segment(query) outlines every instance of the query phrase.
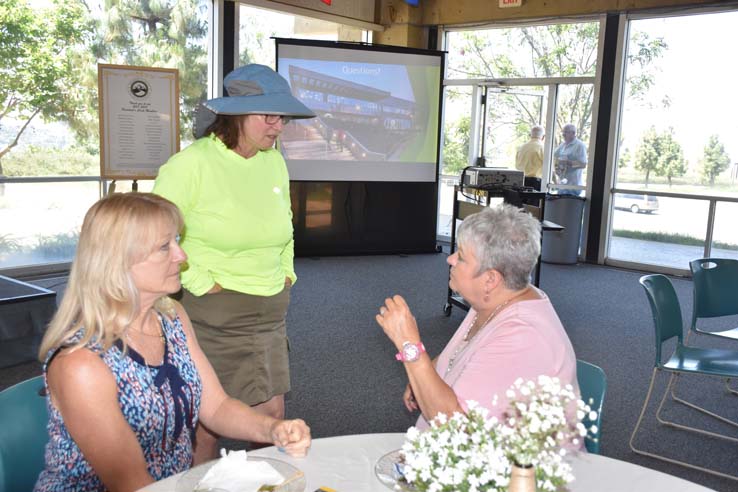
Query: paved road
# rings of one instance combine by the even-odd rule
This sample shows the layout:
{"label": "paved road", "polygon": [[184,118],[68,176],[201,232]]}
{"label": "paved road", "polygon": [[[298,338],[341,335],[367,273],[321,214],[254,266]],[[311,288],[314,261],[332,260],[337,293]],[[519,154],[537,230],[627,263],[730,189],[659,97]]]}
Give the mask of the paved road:
{"label": "paved road", "polygon": [[[702,247],[671,244],[617,237],[613,237],[610,244],[609,258],[647,264],[660,265],[688,270],[690,261],[703,257],[704,252]],[[710,256],[714,257],[738,259],[738,251],[713,248]]]}

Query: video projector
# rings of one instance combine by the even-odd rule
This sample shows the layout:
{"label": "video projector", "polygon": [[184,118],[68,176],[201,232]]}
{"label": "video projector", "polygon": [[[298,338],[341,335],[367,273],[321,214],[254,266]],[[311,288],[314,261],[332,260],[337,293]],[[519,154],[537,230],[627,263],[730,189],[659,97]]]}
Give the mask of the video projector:
{"label": "video projector", "polygon": [[522,188],[524,185],[524,172],[514,169],[470,166],[464,169],[462,176],[462,186],[466,186],[489,189]]}

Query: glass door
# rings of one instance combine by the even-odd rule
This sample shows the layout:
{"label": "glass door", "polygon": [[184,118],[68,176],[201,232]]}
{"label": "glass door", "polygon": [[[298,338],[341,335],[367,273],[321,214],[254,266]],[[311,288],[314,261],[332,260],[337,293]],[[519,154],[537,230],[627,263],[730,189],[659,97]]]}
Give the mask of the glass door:
{"label": "glass door", "polygon": [[516,168],[516,152],[525,144],[531,140],[531,129],[535,126],[546,127],[546,120],[548,92],[544,86],[493,87],[488,85],[484,98],[485,106],[483,117],[482,147],[481,154],[484,158],[484,163],[487,167]]}

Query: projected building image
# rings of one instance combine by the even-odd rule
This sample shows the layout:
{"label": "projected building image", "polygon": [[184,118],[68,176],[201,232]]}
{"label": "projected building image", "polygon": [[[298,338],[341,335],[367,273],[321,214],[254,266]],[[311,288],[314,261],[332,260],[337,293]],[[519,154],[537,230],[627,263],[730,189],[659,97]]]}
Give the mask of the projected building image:
{"label": "projected building image", "polygon": [[412,142],[425,134],[429,116],[414,101],[393,95],[390,91],[373,87],[294,65],[289,65],[289,79],[294,95],[317,114],[317,119],[297,120],[285,128],[281,142],[281,150],[287,159],[315,159],[317,154],[323,153],[328,160],[371,161],[400,161],[404,150]]}

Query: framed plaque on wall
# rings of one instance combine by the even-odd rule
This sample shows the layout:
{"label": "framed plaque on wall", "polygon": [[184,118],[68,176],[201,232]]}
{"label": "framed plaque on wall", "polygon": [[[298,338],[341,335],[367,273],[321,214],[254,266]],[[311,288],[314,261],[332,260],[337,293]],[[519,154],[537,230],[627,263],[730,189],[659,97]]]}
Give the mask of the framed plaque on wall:
{"label": "framed plaque on wall", "polygon": [[159,168],[171,156],[179,151],[179,82],[178,69],[98,64],[98,77],[101,177],[107,179],[152,179],[156,177]]}

